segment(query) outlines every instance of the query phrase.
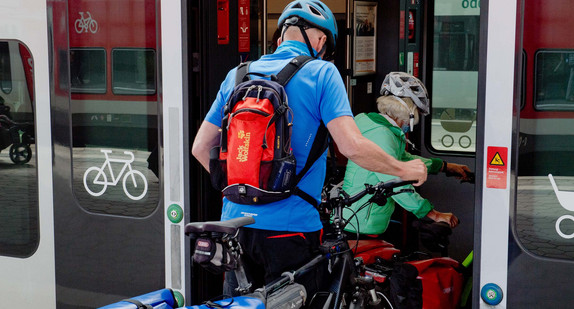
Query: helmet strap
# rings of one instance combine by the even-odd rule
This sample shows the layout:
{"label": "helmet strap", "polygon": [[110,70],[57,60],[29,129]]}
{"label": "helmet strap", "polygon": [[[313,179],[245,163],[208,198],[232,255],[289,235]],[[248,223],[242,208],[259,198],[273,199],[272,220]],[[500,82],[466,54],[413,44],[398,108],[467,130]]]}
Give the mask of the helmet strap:
{"label": "helmet strap", "polygon": [[416,108],[416,106],[411,109],[409,109],[409,107],[400,97],[394,96],[393,97],[401,103],[409,112],[409,118],[410,132],[413,132],[414,124],[415,117],[414,112]]}
{"label": "helmet strap", "polygon": [[315,54],[315,53],[308,36],[305,30],[307,29],[309,29],[304,26],[300,25],[297,25],[299,28],[307,46],[309,50],[311,56],[315,58],[318,58],[318,55],[321,53]]}

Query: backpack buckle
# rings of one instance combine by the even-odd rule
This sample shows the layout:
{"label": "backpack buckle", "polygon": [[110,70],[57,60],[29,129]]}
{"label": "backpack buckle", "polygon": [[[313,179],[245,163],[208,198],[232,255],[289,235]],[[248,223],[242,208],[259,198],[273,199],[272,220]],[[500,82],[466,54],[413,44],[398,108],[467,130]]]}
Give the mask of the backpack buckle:
{"label": "backpack buckle", "polygon": [[247,190],[245,186],[243,185],[238,185],[238,193],[242,195],[245,195],[247,192]]}

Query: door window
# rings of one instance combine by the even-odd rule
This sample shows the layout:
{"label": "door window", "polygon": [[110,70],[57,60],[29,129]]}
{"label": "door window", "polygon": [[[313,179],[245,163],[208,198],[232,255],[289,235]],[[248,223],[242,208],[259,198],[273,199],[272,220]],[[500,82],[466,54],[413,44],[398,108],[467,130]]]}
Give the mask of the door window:
{"label": "door window", "polygon": [[[547,49],[534,51],[529,49],[524,54],[524,59],[528,61],[528,52],[534,55],[534,61],[526,63],[525,72],[526,83],[535,86],[525,93],[524,105],[520,113],[519,157],[518,166],[518,186],[517,186],[515,231],[523,247],[531,253],[540,257],[574,260],[574,253],[571,249],[574,238],[574,166],[571,161],[574,154],[574,118],[571,113],[574,109],[574,50],[565,50]],[[531,39],[525,34],[526,41]]]}
{"label": "door window", "polygon": [[435,5],[433,52],[433,64],[431,108],[431,147],[437,151],[474,152],[476,141],[476,118],[478,74],[479,8],[470,6],[461,6],[460,1],[444,0],[436,0]]}
{"label": "door window", "polygon": [[158,117],[159,105],[157,91],[157,69],[158,64],[157,39],[157,9],[156,0],[141,0],[119,1],[113,6],[102,5],[99,1],[69,0],[69,26],[71,94],[73,189],[81,207],[91,213],[132,217],[147,217],[157,209],[160,197],[158,139]]}
{"label": "door window", "polygon": [[29,50],[23,43],[13,40],[0,41],[0,83],[2,91],[0,91],[0,235],[0,255],[23,257],[31,256],[38,246],[39,238],[38,209],[38,190],[37,165],[35,145],[34,98],[34,82],[33,59]]}

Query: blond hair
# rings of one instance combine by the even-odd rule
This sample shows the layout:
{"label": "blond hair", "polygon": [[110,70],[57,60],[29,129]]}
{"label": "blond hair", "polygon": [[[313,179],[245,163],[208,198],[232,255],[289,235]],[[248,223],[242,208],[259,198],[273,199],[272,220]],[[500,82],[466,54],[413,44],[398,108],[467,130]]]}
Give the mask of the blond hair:
{"label": "blond hair", "polygon": [[392,118],[396,120],[402,120],[408,124],[409,120],[410,111],[413,111],[414,115],[414,125],[418,124],[419,120],[419,115],[418,110],[412,99],[404,97],[400,98],[407,104],[408,108],[403,105],[398,99],[397,97],[391,95],[389,96],[380,96],[377,100],[377,107],[379,112],[387,115]]}

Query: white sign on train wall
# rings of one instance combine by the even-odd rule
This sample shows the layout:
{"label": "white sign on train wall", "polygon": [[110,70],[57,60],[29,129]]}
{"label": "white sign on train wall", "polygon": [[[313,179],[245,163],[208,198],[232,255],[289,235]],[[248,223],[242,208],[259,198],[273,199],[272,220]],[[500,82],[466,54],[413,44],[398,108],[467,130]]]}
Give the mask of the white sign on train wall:
{"label": "white sign on train wall", "polygon": [[453,16],[476,15],[480,15],[480,0],[437,0],[435,3],[435,16]]}

